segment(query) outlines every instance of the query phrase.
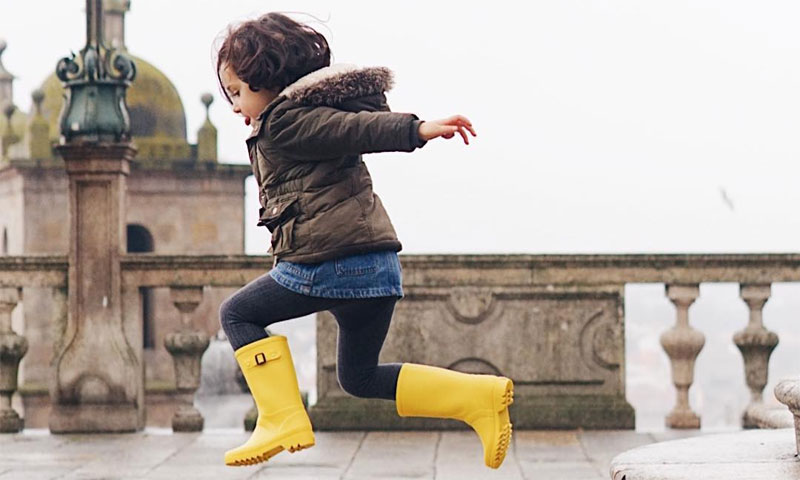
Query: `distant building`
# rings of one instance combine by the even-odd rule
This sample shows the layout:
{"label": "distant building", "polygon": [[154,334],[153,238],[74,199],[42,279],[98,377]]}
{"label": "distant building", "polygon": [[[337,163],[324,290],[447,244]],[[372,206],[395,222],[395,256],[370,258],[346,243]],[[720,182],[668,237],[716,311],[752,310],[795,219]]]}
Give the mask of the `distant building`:
{"label": "distant building", "polygon": [[[133,141],[138,151],[127,182],[127,244],[129,253],[152,252],[159,254],[244,254],[244,181],[252,173],[249,165],[222,164],[217,161],[217,132],[208,119],[200,129],[196,146],[187,142],[185,112],[176,88],[163,73],[143,59],[133,56],[138,74],[127,95]],[[29,113],[7,107],[13,103],[13,76],[3,66],[1,57],[6,44],[0,44],[0,206],[0,255],[66,255],[68,251],[68,182],[63,163],[51,147],[59,138],[58,121],[64,93],[60,82],[53,73],[33,95],[34,107]],[[47,427],[48,381],[58,318],[52,290],[25,288],[23,302],[14,312],[14,328],[29,340],[30,348],[21,366],[21,393],[24,399],[26,427]],[[179,328],[180,319],[166,288],[144,291],[142,304],[144,323],[140,341],[144,347],[146,388],[148,393],[148,424],[169,424],[171,409],[150,408],[153,402],[168,404],[174,383],[172,358],[163,346],[164,335]],[[104,0],[106,44],[125,50],[124,17],[130,6],[129,0]],[[219,330],[218,307],[232,289],[213,289],[206,292],[202,303],[195,312],[194,324],[213,336]],[[202,100],[208,108],[213,98],[205,94]],[[54,69],[58,58],[52,60]]]}

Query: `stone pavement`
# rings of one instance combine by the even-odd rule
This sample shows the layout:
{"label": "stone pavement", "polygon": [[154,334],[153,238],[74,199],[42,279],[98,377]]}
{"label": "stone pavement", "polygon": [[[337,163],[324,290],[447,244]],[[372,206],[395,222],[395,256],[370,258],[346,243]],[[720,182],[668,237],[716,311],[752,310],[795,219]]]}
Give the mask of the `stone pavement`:
{"label": "stone pavement", "polygon": [[0,435],[0,479],[239,479],[282,478],[299,479],[510,479],[609,480],[610,459],[623,451],[654,442],[696,435],[700,432],[635,433],[631,431],[515,431],[505,462],[497,471],[483,466],[481,445],[477,436],[470,431],[361,432],[316,432],[316,447],[291,454],[283,452],[266,463],[249,467],[226,467],[223,463],[223,451],[246,441],[248,434],[236,430],[210,429],[200,434],[173,434],[171,430],[148,429],[141,433],[112,435],[52,435],[46,430],[25,430],[22,434]]}

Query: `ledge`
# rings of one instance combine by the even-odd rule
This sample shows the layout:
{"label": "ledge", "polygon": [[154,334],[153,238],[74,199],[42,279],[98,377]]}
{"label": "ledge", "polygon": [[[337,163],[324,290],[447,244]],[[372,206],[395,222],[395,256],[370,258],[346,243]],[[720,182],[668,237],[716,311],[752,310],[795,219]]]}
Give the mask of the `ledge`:
{"label": "ledge", "polygon": [[800,477],[800,463],[794,450],[794,433],[792,429],[760,430],[703,436],[648,445],[630,450],[619,455],[612,460],[610,472],[613,480],[647,480],[710,479],[728,480],[749,479],[796,480]]}

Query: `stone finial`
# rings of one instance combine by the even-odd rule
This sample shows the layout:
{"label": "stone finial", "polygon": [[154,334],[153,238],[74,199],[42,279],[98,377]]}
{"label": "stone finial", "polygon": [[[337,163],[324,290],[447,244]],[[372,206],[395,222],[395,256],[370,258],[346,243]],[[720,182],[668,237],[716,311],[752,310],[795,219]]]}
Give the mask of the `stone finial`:
{"label": "stone finial", "polygon": [[12,118],[16,110],[16,106],[10,102],[6,102],[2,109],[3,110],[3,114],[6,118],[6,127],[4,132],[0,132],[0,145],[2,145],[0,152],[0,158],[6,158],[8,154],[11,145],[18,142],[20,139],[19,135],[13,131]]}
{"label": "stone finial", "polygon": [[10,126],[11,118],[16,110],[16,106],[12,103],[11,102],[7,102],[3,107],[3,113],[7,118],[9,127],[10,129]]}
{"label": "stone finial", "polygon": [[49,136],[49,124],[42,114],[42,105],[45,95],[42,90],[36,89],[31,95],[34,105],[34,111],[28,126],[28,130],[26,138],[27,149],[31,159],[51,159],[53,156]]}
{"label": "stone finial", "polygon": [[[7,46],[6,40],[0,39],[0,105],[3,105],[7,102],[13,102],[13,84],[14,76],[6,70],[2,62],[2,56]],[[0,132],[1,136],[3,132]]]}
{"label": "stone finial", "polygon": [[198,131],[197,156],[197,160],[201,162],[217,162],[217,128],[211,123],[209,111],[214,99],[210,93],[206,93],[201,96],[201,101],[206,109],[206,118],[204,123]]}

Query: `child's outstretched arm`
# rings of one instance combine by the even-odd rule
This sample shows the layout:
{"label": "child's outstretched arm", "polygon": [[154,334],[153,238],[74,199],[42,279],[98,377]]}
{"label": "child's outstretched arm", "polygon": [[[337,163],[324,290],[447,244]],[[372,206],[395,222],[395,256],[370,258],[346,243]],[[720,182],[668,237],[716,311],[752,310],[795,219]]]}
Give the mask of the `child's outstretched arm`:
{"label": "child's outstretched arm", "polygon": [[461,115],[456,115],[443,119],[431,121],[424,121],[419,126],[419,137],[425,141],[440,137],[447,139],[453,138],[456,133],[460,134],[465,144],[469,144],[469,139],[466,131],[469,131],[473,137],[477,135],[470,121],[465,117]]}
{"label": "child's outstretched arm", "polygon": [[468,144],[467,130],[475,136],[474,128],[466,117],[458,115],[441,120],[421,121],[414,114],[379,111],[349,112],[330,107],[317,106],[293,108],[274,116],[267,125],[271,146],[280,150],[289,157],[299,161],[321,161],[342,155],[394,151],[412,151],[425,145],[427,140],[439,137],[451,138],[458,132]]}

